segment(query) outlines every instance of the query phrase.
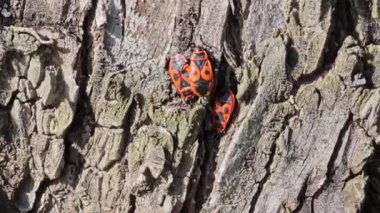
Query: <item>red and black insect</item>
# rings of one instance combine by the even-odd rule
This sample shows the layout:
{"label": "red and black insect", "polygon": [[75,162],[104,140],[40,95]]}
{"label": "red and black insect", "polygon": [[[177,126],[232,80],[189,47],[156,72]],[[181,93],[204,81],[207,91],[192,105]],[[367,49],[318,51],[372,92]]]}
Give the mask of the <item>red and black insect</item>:
{"label": "red and black insect", "polygon": [[200,48],[194,48],[190,59],[190,64],[188,68],[189,70],[190,76],[189,80],[194,92],[196,95],[201,97],[210,95],[212,91],[214,83],[214,76],[210,60],[209,61],[208,55],[206,51]]}
{"label": "red and black insect", "polygon": [[194,90],[191,86],[189,78],[189,73],[188,69],[185,68],[189,66],[187,60],[184,55],[176,53],[170,58],[169,67],[169,74],[174,84],[174,85],[180,94],[180,95],[186,99],[191,99],[195,97]]}
{"label": "red and black insect", "polygon": [[218,132],[223,133],[224,133],[230,119],[231,118],[235,108],[235,97],[232,91],[230,90],[224,90],[224,91],[214,98],[213,102],[212,111],[212,122],[214,127]]}
{"label": "red and black insect", "polygon": [[[186,99],[191,99],[197,96],[202,97],[211,95],[213,89],[215,78],[210,60],[206,51],[200,48],[193,48],[189,63],[184,55],[177,53],[172,56],[169,63],[169,74],[176,88],[182,97]],[[231,90],[223,90],[214,97],[213,102],[212,111],[212,122],[215,129],[220,133],[224,133],[235,109],[235,96]]]}

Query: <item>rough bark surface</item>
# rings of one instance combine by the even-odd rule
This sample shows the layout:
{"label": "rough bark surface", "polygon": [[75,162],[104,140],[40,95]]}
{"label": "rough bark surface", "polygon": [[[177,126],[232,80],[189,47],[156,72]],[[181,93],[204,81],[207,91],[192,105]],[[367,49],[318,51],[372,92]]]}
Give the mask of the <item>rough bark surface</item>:
{"label": "rough bark surface", "polygon": [[[376,0],[190,0],[128,0],[0,0],[0,212],[269,212],[378,212],[380,207],[380,2]],[[236,94],[238,105],[228,130],[224,135],[217,134],[210,126],[209,100],[205,98],[186,102],[179,97],[171,83],[165,66],[170,55],[176,52],[189,53],[192,45],[201,46],[209,52],[218,81],[217,88],[230,87]]]}

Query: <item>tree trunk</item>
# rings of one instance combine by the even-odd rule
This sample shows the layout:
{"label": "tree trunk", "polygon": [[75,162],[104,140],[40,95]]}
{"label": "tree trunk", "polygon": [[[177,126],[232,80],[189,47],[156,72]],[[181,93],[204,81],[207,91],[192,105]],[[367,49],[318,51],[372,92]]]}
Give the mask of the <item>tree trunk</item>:
{"label": "tree trunk", "polygon": [[[196,212],[377,212],[380,207],[380,16],[380,3],[376,0],[272,0],[265,1],[237,0],[197,0],[185,1],[163,0],[0,0],[0,162],[0,212]],[[188,54],[193,45],[202,47],[208,51],[217,77],[217,89],[231,88],[236,95],[238,104],[226,134],[218,134],[210,125],[210,102],[206,97],[195,101],[184,101],[176,92],[169,78],[166,65],[169,57],[176,52]]]}

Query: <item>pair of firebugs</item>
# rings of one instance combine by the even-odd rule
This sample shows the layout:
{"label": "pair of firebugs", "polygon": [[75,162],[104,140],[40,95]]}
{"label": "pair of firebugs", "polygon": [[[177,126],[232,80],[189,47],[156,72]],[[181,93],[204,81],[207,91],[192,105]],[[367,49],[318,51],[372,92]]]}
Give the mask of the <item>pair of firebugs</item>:
{"label": "pair of firebugs", "polygon": [[[215,78],[210,60],[206,51],[200,48],[193,48],[189,62],[184,55],[177,53],[170,58],[169,67],[169,74],[175,87],[181,96],[186,99],[192,99],[196,97],[207,97],[211,95],[214,85]],[[217,131],[222,133],[224,132],[233,113],[235,106],[235,97],[232,91],[227,90],[218,93],[214,98],[212,102],[212,122],[214,127]]]}

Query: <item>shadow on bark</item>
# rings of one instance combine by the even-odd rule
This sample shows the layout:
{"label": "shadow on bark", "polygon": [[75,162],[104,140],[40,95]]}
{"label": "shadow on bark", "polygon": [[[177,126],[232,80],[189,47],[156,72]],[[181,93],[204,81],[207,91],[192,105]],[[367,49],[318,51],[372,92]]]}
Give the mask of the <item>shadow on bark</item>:
{"label": "shadow on bark", "polygon": [[380,146],[375,144],[375,148],[373,153],[370,157],[366,166],[365,167],[364,171],[365,173],[368,177],[367,183],[365,189],[365,197],[360,210],[359,212],[366,213],[375,213],[379,212],[380,206],[380,170],[377,168],[380,168]]}
{"label": "shadow on bark", "polygon": [[13,212],[18,212],[18,211],[15,205],[14,207],[13,201],[12,203],[7,197],[6,193],[1,189],[0,190],[0,212],[4,213]]}

